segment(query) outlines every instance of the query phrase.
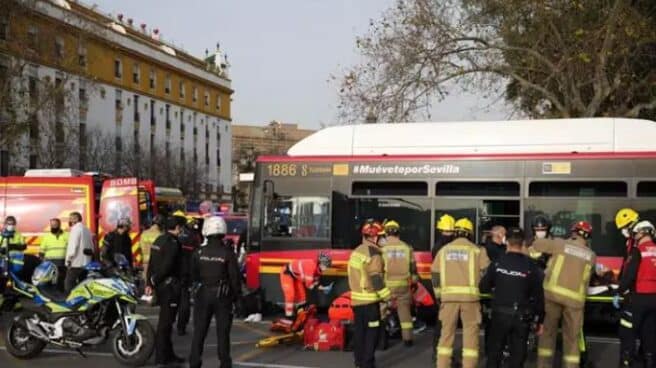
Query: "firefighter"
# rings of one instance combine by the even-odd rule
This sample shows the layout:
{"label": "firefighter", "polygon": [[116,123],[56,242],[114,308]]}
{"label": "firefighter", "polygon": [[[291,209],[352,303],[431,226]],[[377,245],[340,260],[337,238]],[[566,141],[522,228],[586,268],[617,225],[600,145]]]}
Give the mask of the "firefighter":
{"label": "firefighter", "polygon": [[395,221],[391,220],[384,223],[384,229],[386,236],[386,241],[382,251],[385,267],[385,285],[390,289],[392,299],[396,300],[397,310],[402,332],[402,339],[405,346],[409,347],[413,345],[412,329],[413,325],[411,312],[412,296],[411,288],[418,281],[416,264],[413,253],[412,247],[407,244],[400,239],[400,225]]}
{"label": "firefighter", "polygon": [[544,287],[545,295],[545,309],[544,332],[538,342],[538,368],[552,367],[559,322],[562,318],[563,348],[563,355],[564,367],[578,367],[580,363],[580,347],[583,322],[583,316],[588,284],[596,263],[596,255],[587,245],[592,232],[592,227],[587,221],[580,221],[572,225],[569,239],[554,239],[540,238],[535,240],[529,249],[536,252],[545,253],[551,256],[550,260],[545,273]]}
{"label": "firefighter", "polygon": [[486,333],[487,367],[492,368],[499,367],[502,359],[504,345],[508,342],[509,354],[509,366],[513,368],[523,367],[527,352],[527,342],[532,323],[536,321],[538,327],[536,333],[541,334],[544,317],[544,293],[542,282],[541,270],[528,256],[523,253],[524,233],[520,228],[512,228],[508,230],[507,245],[507,253],[501,255],[497,261],[493,263],[480,282],[480,292],[485,293],[493,293],[492,306],[492,316],[489,329]]}
{"label": "firefighter", "polygon": [[132,245],[132,241],[129,234],[131,226],[131,220],[125,217],[118,220],[116,228],[105,236],[102,243],[102,248],[100,252],[100,260],[108,267],[113,267],[117,266],[115,260],[115,255],[122,254],[127,259],[129,267],[133,268]]}
{"label": "firefighter", "polygon": [[388,302],[392,292],[384,285],[384,263],[381,250],[379,245],[379,241],[384,232],[383,226],[377,221],[367,221],[361,229],[362,243],[352,251],[348,263],[348,278],[354,315],[354,350],[355,366],[359,368],[375,368],[375,351],[378,340],[381,323],[381,302]]}
{"label": "firefighter", "polygon": [[538,215],[533,218],[531,225],[532,226],[533,238],[535,239],[540,239],[551,238],[551,222],[546,216],[542,215]]}
{"label": "firefighter", "polygon": [[621,317],[619,330],[620,344],[620,367],[631,367],[633,363],[636,335],[640,333],[640,344],[644,359],[643,368],[656,368],[656,336],[654,336],[656,328],[656,243],[654,243],[655,229],[653,224],[648,221],[641,221],[631,226],[632,237],[634,241],[627,258],[621,277],[618,292],[614,298],[614,305],[619,306],[619,298],[621,294],[627,302]]}
{"label": "firefighter", "polygon": [[68,241],[68,233],[64,232],[61,227],[61,221],[57,218],[50,219],[50,231],[43,236],[41,240],[39,254],[41,259],[52,262],[58,268],[58,276],[56,281],[56,285],[59,290],[63,292],[64,290],[64,282],[66,274],[66,269],[65,260]]}
{"label": "firefighter", "polygon": [[146,281],[146,276],[148,272],[148,266],[150,259],[150,251],[152,246],[156,240],[160,235],[164,234],[165,217],[159,214],[153,217],[152,224],[149,229],[145,231],[141,234],[140,243],[141,250],[142,254],[142,263],[144,268],[143,273],[144,277],[144,281]]}
{"label": "firefighter", "polygon": [[451,363],[456,328],[460,319],[463,326],[463,337],[462,364],[463,368],[473,368],[477,366],[479,351],[479,334],[481,319],[480,291],[478,287],[482,274],[490,264],[485,248],[480,248],[471,241],[474,230],[472,222],[468,219],[463,218],[456,221],[454,226],[456,239],[439,250],[431,268],[433,285],[436,297],[441,303],[439,310],[439,318],[442,328],[437,350],[437,367],[449,367]]}
{"label": "firefighter", "polygon": [[454,228],[455,220],[452,216],[448,214],[443,214],[439,219],[436,224],[437,231],[435,245],[432,250],[432,259],[434,259],[437,253],[441,247],[449,243],[454,240]]}
{"label": "firefighter", "polygon": [[306,288],[311,289],[317,288],[324,292],[333,286],[321,286],[319,283],[321,274],[331,267],[332,262],[330,256],[325,253],[320,253],[317,259],[299,259],[291,262],[284,266],[280,273],[280,281],[285,301],[284,308],[286,318],[292,318],[296,309],[306,304]]}
{"label": "firefighter", "polygon": [[201,367],[203,348],[212,317],[215,317],[218,351],[221,368],[227,368],[232,367],[232,360],[230,356],[230,332],[232,324],[232,312],[233,306],[241,294],[241,280],[236,256],[232,248],[225,244],[224,239],[227,227],[223,218],[216,216],[206,219],[202,230],[203,236],[207,240],[205,246],[194,253],[192,260],[193,280],[199,287],[195,294],[195,306],[193,335],[189,360],[189,367],[194,368]]}
{"label": "firefighter", "polygon": [[172,215],[179,221],[181,231],[178,237],[181,248],[181,257],[180,261],[181,267],[181,290],[180,299],[178,307],[177,326],[177,333],[180,337],[186,335],[186,328],[191,316],[191,265],[194,252],[198,250],[201,242],[200,235],[193,228],[193,217],[187,216],[183,211],[179,210]]}

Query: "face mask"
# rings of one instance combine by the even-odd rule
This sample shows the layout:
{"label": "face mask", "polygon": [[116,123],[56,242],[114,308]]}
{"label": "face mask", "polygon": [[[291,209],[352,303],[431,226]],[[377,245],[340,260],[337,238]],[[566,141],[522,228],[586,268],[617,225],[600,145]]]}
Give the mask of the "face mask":
{"label": "face mask", "polygon": [[15,231],[15,225],[6,225],[6,231],[11,232]]}
{"label": "face mask", "polygon": [[501,241],[501,244],[505,245],[507,244],[507,240],[506,236],[504,236]]}
{"label": "face mask", "polygon": [[545,231],[536,231],[535,234],[537,239],[542,239],[546,238],[547,234],[547,232]]}
{"label": "face mask", "polygon": [[631,234],[629,229],[627,228],[623,228],[622,230],[621,228],[621,232],[624,237],[628,239],[629,238],[631,237]]}

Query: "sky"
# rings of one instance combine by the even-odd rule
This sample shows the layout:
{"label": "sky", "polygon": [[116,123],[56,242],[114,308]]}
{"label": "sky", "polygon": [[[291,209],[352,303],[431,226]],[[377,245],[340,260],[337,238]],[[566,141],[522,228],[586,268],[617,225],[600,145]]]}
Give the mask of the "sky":
{"label": "sky", "polygon": [[[289,123],[295,123],[304,128],[316,129],[323,125],[337,124],[338,84],[329,80],[331,75],[339,75],[341,70],[361,60],[355,48],[355,37],[366,32],[370,19],[377,19],[395,0],[135,0],[84,0],[97,4],[101,12],[133,18],[135,24],[146,23],[149,28],[159,28],[162,38],[173,41],[195,56],[204,57],[206,49],[213,51],[219,41],[231,64],[230,74],[233,89],[232,124],[246,124],[263,125],[273,120]],[[454,88],[454,93],[446,100],[435,105],[431,112],[432,121],[489,120],[506,118],[508,114],[503,107],[479,96],[459,93]]]}

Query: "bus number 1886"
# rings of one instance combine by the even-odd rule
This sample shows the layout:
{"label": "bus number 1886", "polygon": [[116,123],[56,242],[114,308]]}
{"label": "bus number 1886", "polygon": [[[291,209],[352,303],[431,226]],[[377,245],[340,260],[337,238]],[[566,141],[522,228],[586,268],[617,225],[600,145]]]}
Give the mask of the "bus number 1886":
{"label": "bus number 1886", "polygon": [[296,176],[298,175],[303,176],[307,176],[308,172],[307,165],[300,165],[300,170],[297,164],[271,164],[267,165],[268,175],[273,177],[284,176]]}

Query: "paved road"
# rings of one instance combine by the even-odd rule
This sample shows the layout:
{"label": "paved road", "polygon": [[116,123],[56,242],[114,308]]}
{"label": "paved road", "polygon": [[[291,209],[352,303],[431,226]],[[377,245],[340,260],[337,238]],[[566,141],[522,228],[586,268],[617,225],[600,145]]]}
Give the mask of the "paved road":
{"label": "paved road", "polygon": [[[348,368],[352,367],[352,353],[344,352],[312,352],[304,351],[298,346],[289,346],[264,349],[254,348],[255,343],[264,336],[268,336],[268,324],[247,324],[235,321],[232,334],[233,357],[236,367],[287,368],[316,368],[329,367]],[[13,358],[6,352],[4,339],[7,323],[7,315],[0,320],[0,367],[28,367],[32,368],[87,367],[92,363],[94,368],[119,367],[111,354],[109,346],[103,346],[97,349],[85,351],[89,358],[83,358],[76,353],[55,348],[49,348],[38,357],[30,361],[20,361]],[[395,341],[387,351],[379,352],[377,358],[379,368],[403,367],[431,367],[431,354],[432,330],[429,329],[417,336],[415,347],[407,348]],[[589,337],[590,357],[595,362],[594,367],[617,367],[618,341],[611,337]],[[216,366],[216,335],[209,333],[204,356],[206,366]],[[188,356],[191,338],[189,334],[183,337],[174,336],[174,345],[178,356]],[[139,312],[146,314],[154,325],[157,320],[156,309],[145,308]],[[529,368],[535,364],[528,364]]]}

